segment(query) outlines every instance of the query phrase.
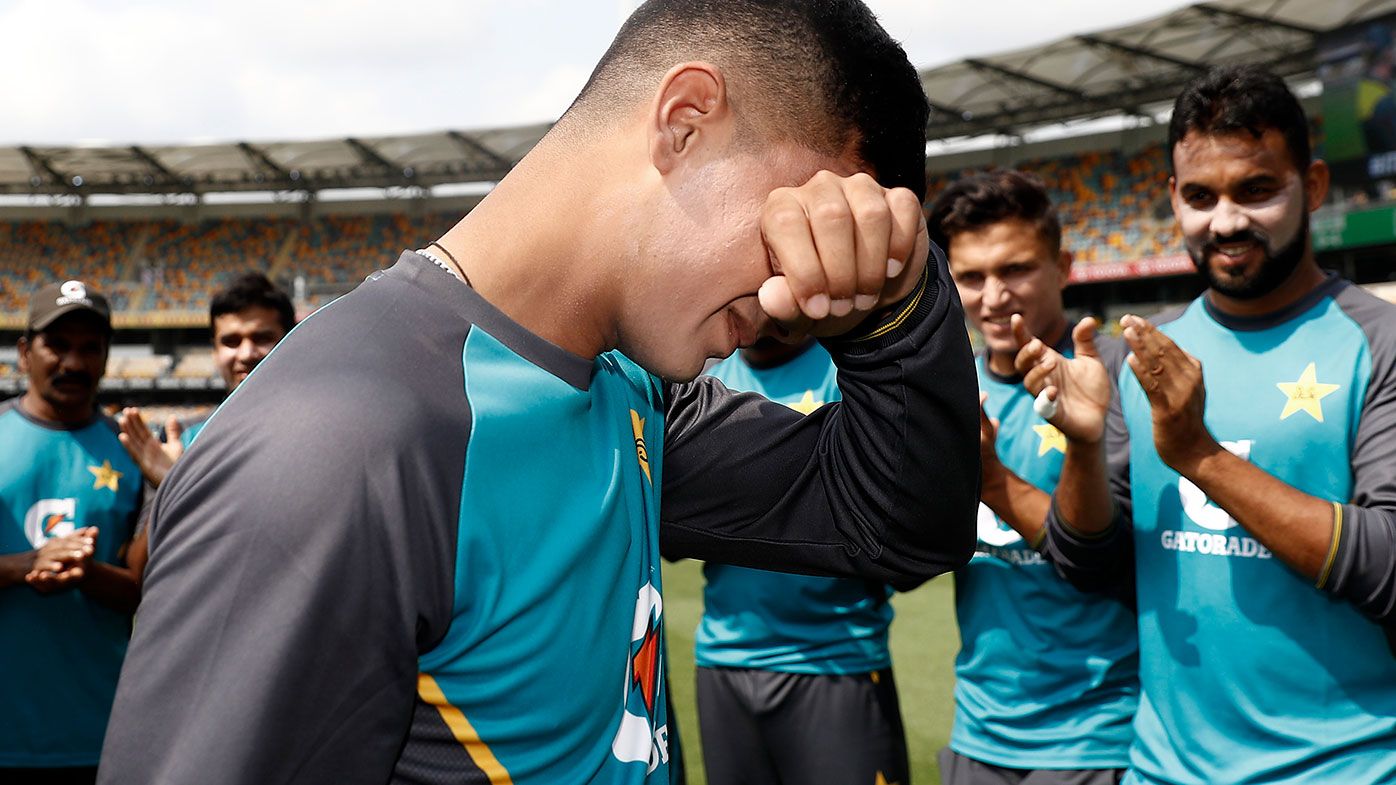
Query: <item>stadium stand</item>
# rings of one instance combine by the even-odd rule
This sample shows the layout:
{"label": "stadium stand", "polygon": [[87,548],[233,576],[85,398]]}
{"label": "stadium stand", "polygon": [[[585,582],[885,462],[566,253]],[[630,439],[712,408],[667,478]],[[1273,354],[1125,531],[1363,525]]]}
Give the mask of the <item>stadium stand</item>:
{"label": "stadium stand", "polygon": [[[138,315],[165,313],[188,314],[192,323],[204,318],[210,294],[243,269],[261,270],[288,287],[299,278],[311,287],[341,292],[395,259],[396,253],[438,237],[460,217],[455,212],[429,212],[412,216],[401,212],[358,215],[325,215],[303,221],[287,218],[225,218],[186,224],[171,220],[101,221],[78,227],[56,222],[0,222],[0,313],[21,314],[29,293],[46,280],[81,277],[111,294],[115,311]],[[1117,262],[1180,253],[1182,247],[1168,207],[1163,147],[1153,144],[1134,156],[1111,150],[1020,163],[1020,167],[1037,173],[1047,184],[1061,210],[1070,246],[1081,264]],[[933,194],[970,170],[932,176],[929,192]],[[311,292],[303,304],[315,308],[333,295]]]}
{"label": "stadium stand", "polygon": [[[1030,160],[1015,165],[1042,178],[1060,212],[1066,244],[1073,251],[1076,264],[1094,264],[1127,261],[1182,253],[1181,237],[1169,209],[1164,146],[1155,144],[1134,155],[1108,150],[1043,160]],[[932,176],[928,192],[937,193],[955,180],[979,170],[968,169]]]}
{"label": "stadium stand", "polygon": [[[277,218],[220,219],[184,225],[172,220],[99,222],[78,227],[56,222],[0,222],[0,313],[18,317],[24,312],[29,293],[51,280],[74,278],[86,281],[109,294],[115,311],[138,316],[159,313],[187,314],[193,324],[205,319],[210,295],[243,270],[259,270],[288,286],[299,277],[312,285],[329,285],[335,291],[351,287],[373,271],[391,264],[402,249],[417,246],[439,236],[459,218],[459,214],[438,212],[417,216],[395,213],[368,215],[329,215],[305,221]],[[307,297],[310,306],[322,305],[323,293]]]}

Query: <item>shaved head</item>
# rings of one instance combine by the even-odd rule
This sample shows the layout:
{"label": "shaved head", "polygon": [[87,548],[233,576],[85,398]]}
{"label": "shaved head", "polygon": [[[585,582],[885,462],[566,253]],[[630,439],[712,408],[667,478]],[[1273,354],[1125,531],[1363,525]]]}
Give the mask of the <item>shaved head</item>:
{"label": "shaved head", "polygon": [[795,142],[817,153],[834,156],[850,152],[886,187],[905,187],[925,198],[924,155],[928,108],[918,77],[900,45],[885,32],[870,10],[859,0],[649,0],[630,16],[558,128],[583,131],[604,128],[652,98],[666,72],[678,63],[701,61],[716,65],[726,78],[726,90],[740,130],[756,142]]}

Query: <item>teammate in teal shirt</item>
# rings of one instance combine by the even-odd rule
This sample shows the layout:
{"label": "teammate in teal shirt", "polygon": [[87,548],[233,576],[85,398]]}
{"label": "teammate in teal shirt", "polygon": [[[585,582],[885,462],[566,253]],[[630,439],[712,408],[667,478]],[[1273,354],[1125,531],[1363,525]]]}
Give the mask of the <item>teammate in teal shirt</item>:
{"label": "teammate in teal shirt", "polygon": [[[907,780],[907,754],[888,646],[888,630],[893,614],[888,586],[860,580],[793,575],[708,562],[705,566],[704,612],[697,631],[698,707],[707,778],[714,785],[755,781],[816,783],[871,782],[880,775],[887,783]],[[836,367],[825,349],[812,340],[794,346],[767,338],[713,366],[708,373],[733,391],[753,392],[805,414],[840,398]]]}
{"label": "teammate in teal shirt", "polygon": [[1012,365],[1019,346],[1009,323],[1016,315],[1036,332],[1070,344],[1061,293],[1068,280],[1072,255],[1063,249],[1060,223],[1041,182],[1018,171],[1001,171],[960,179],[939,196],[929,212],[932,236],[947,248],[950,268],[970,322],[984,335],[986,349],[977,360],[983,414],[981,418],[982,497],[976,558],[955,572],[957,617],[962,646],[956,660],[955,719],[948,750],[940,756],[942,781],[954,785],[1013,782],[1030,775],[1033,782],[1114,783],[1126,765],[1138,693],[1135,619],[1129,598],[1087,594],[1070,585],[1037,550],[1066,447],[1063,434],[1034,411],[1034,402]]}
{"label": "teammate in teal shirt", "polygon": [[[1211,286],[1204,296],[1151,322],[1132,315],[1123,318],[1128,370],[1082,340],[1072,361],[1031,341],[1018,359],[1029,386],[1060,398],[1054,422],[1068,435],[1068,452],[1045,545],[1065,572],[1091,582],[1137,579],[1142,695],[1127,782],[1176,785],[1211,783],[1387,783],[1396,781],[1396,652],[1390,647],[1396,580],[1396,308],[1318,267],[1308,235],[1308,213],[1322,204],[1328,184],[1328,168],[1311,157],[1304,110],[1279,78],[1251,67],[1215,70],[1190,84],[1178,98],[1169,128],[1173,207],[1191,255]],[[1110,472],[1099,442],[1105,432]]]}
{"label": "teammate in teal shirt", "polygon": [[0,780],[31,783],[93,781],[130,629],[130,615],[139,595],[140,560],[125,563],[144,497],[140,473],[118,442],[116,425],[95,407],[97,386],[104,368],[111,334],[107,300],[77,280],[44,287],[32,297],[26,332],[19,344],[21,369],[29,376],[29,389],[22,397],[0,404],[0,551],[0,707]]}

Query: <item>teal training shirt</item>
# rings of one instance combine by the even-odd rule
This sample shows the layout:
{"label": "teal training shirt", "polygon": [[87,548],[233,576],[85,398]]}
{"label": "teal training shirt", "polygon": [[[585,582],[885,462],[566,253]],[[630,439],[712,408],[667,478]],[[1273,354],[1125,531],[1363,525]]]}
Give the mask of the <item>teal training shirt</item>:
{"label": "teal training shirt", "polygon": [[[1016,532],[981,504],[977,553],[969,564],[955,572],[957,616],[962,645],[956,660],[955,719],[949,746],[962,755],[998,766],[1023,769],[1086,769],[1126,767],[1138,695],[1138,649],[1134,611],[1116,598],[1075,590]],[[1064,436],[1033,411],[1033,398],[1018,379],[994,375],[981,355],[977,363],[981,391],[989,393],[984,406],[990,417],[1000,421],[996,449],[1005,467],[1044,492],[1052,493],[1059,477],[1065,446]],[[1070,357],[1069,336],[1059,350]]]}
{"label": "teal training shirt", "polygon": [[[103,606],[77,588],[42,595],[23,583],[0,589],[0,727],[0,767],[68,767],[97,765],[130,630],[130,616]],[[141,474],[117,439],[115,423],[101,415],[76,428],[37,420],[24,412],[15,399],[0,406],[0,553],[11,554],[35,550],[48,540],[87,526],[99,528],[94,560],[116,564],[120,549],[132,538],[143,497]]]}
{"label": "teal training shirt", "polygon": [[[889,588],[861,580],[794,575],[713,563],[705,564],[704,612],[696,634],[695,653],[698,666],[754,669],[803,674],[858,674],[891,667],[887,632],[893,616]],[[806,414],[824,404],[840,400],[836,367],[825,348],[815,343],[793,359],[777,367],[756,370],[736,354],[712,367],[708,373],[733,391],[753,392]]]}
{"label": "teal training shirt", "polygon": [[[287,781],[357,785],[458,782],[528,785],[668,785],[677,769],[666,690],[660,555],[868,578],[910,586],[967,558],[972,528],[975,442],[972,363],[943,260],[896,312],[829,348],[842,370],[844,400],[805,417],[756,395],[736,395],[711,378],[666,384],[616,352],[584,359],[530,332],[431,260],[406,252],[397,264],[302,322],[227,399],[164,481],[153,505],[144,595],[104,745],[101,776],[112,783],[198,782],[202,785],[254,785]],[[945,444],[934,466],[911,443]]]}
{"label": "teal training shirt", "polygon": [[[1118,392],[1130,438],[1129,465],[1137,571],[1142,691],[1129,781],[1137,783],[1396,783],[1396,660],[1380,629],[1349,602],[1326,593],[1284,564],[1198,489],[1160,461],[1153,445],[1149,403],[1133,372],[1121,371]],[[1202,364],[1207,397],[1205,420],[1210,433],[1228,450],[1306,494],[1344,504],[1355,498],[1354,471],[1373,447],[1358,431],[1379,414],[1372,408],[1374,369],[1389,383],[1390,355],[1376,365],[1366,317],[1383,319],[1383,332],[1391,327],[1390,307],[1343,281],[1333,277],[1289,311],[1264,320],[1242,320],[1215,313],[1201,297],[1159,328]],[[1376,467],[1388,488],[1393,466]]]}

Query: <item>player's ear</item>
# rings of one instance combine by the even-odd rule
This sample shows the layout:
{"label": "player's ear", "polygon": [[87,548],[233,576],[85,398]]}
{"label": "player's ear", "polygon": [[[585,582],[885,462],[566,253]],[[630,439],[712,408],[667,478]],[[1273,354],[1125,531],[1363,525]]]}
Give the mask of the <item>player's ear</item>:
{"label": "player's ear", "polygon": [[1065,289],[1068,285],[1073,261],[1073,255],[1071,251],[1066,249],[1061,249],[1058,256],[1058,265],[1061,289]]}
{"label": "player's ear", "polygon": [[1175,176],[1168,177],[1168,191],[1171,207],[1176,221],[1180,218],[1180,205],[1178,187],[1177,181]]}
{"label": "player's ear", "polygon": [[1320,159],[1312,161],[1304,177],[1306,207],[1309,212],[1316,210],[1323,205],[1328,191],[1330,180],[1330,170],[1326,162]]}
{"label": "player's ear", "polygon": [[29,361],[30,339],[26,336],[22,336],[17,340],[16,344],[18,355],[18,361],[17,365],[18,371],[22,374],[27,374],[29,370]]}
{"label": "player's ear", "polygon": [[731,113],[727,98],[724,75],[717,66],[704,62],[688,62],[674,66],[662,79],[651,106],[650,139],[651,162],[660,173],[667,174],[687,155],[691,154],[695,147],[713,137],[730,118]]}

